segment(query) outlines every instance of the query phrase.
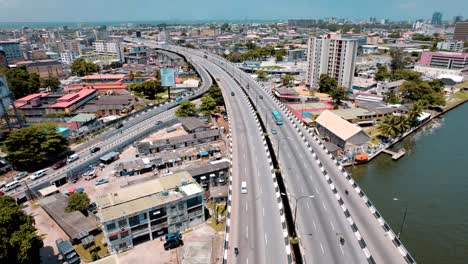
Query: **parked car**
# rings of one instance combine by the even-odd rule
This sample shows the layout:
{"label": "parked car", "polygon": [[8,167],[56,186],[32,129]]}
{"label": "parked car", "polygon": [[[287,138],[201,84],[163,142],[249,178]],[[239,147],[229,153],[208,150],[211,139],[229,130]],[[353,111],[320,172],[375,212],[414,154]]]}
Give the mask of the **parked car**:
{"label": "parked car", "polygon": [[67,161],[66,160],[62,160],[60,161],[55,164],[54,164],[52,168],[55,170],[56,170],[63,167],[67,164]]}
{"label": "parked car", "polygon": [[158,120],[156,123],[156,125],[159,125],[163,123],[161,120]]}
{"label": "parked car", "polygon": [[177,232],[171,233],[166,234],[165,238],[166,240],[167,241],[175,239],[182,239],[182,235],[178,230]]}
{"label": "parked car", "polygon": [[70,163],[79,159],[79,155],[78,154],[74,154],[70,156],[67,158],[67,163]]}
{"label": "parked car", "polygon": [[27,176],[29,174],[26,172],[21,172],[17,174],[14,176],[14,179],[18,181],[23,178]]}
{"label": "parked car", "polygon": [[98,186],[96,185],[101,185],[107,183],[109,183],[109,180],[107,179],[100,179],[96,180],[95,185]]}
{"label": "parked car", "polygon": [[171,240],[170,240],[165,243],[164,244],[164,248],[166,251],[170,249],[176,248],[180,246],[183,246],[184,243],[183,242],[181,239],[173,239]]}
{"label": "parked car", "polygon": [[277,134],[277,130],[274,128],[272,128],[271,131],[272,134]]}
{"label": "parked car", "polygon": [[123,124],[121,123],[117,123],[119,124],[115,125],[115,128],[118,129],[119,129],[123,127]]}
{"label": "parked car", "polygon": [[89,204],[87,208],[88,211],[92,211],[96,209],[97,207],[96,203],[94,202],[93,202]]}
{"label": "parked car", "polygon": [[100,147],[95,147],[90,150],[91,153],[95,153],[99,151],[100,151]]}
{"label": "parked car", "polygon": [[231,92],[231,96],[235,96],[235,93],[233,92]]}

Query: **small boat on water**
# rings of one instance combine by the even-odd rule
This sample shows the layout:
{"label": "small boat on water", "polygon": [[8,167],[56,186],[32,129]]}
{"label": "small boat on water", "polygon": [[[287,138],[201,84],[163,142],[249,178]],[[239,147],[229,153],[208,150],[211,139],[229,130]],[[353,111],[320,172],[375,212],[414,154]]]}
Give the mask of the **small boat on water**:
{"label": "small boat on water", "polygon": [[359,153],[361,154],[357,154],[354,158],[354,159],[356,163],[360,163],[367,162],[369,158],[368,154],[366,153]]}

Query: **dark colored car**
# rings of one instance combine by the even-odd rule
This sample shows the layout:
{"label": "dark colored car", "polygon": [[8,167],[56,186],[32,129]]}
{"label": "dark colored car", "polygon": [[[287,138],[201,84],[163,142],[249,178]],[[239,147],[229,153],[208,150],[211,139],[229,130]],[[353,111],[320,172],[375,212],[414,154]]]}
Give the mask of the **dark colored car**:
{"label": "dark colored car", "polygon": [[117,129],[119,129],[123,127],[123,124],[122,123],[118,123],[115,127]]}
{"label": "dark colored car", "polygon": [[182,235],[178,230],[177,232],[171,233],[166,234],[165,237],[166,241],[172,240],[175,239],[182,239]]}
{"label": "dark colored car", "polygon": [[63,167],[67,164],[67,161],[65,160],[61,160],[63,161],[60,161],[55,164],[54,164],[52,168],[55,170],[56,170]]}
{"label": "dark colored car", "polygon": [[233,92],[231,92],[231,96],[234,96],[236,94]]}
{"label": "dark colored car", "polygon": [[90,150],[91,153],[95,153],[99,151],[100,149],[100,147],[95,147]]}
{"label": "dark colored car", "polygon": [[182,240],[178,239],[173,239],[171,240],[170,240],[164,243],[164,248],[167,252],[167,250],[176,248],[180,246],[184,246],[182,245],[184,244]]}
{"label": "dark colored car", "polygon": [[156,123],[156,125],[159,125],[163,123],[161,120],[158,120]]}

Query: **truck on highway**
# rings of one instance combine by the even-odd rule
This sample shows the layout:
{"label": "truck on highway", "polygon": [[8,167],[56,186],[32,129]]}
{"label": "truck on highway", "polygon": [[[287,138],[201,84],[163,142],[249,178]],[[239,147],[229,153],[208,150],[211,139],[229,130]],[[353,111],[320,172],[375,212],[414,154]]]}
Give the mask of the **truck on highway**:
{"label": "truck on highway", "polygon": [[282,119],[282,117],[278,111],[274,110],[272,112],[273,118],[275,121],[277,125],[281,125],[283,124]]}

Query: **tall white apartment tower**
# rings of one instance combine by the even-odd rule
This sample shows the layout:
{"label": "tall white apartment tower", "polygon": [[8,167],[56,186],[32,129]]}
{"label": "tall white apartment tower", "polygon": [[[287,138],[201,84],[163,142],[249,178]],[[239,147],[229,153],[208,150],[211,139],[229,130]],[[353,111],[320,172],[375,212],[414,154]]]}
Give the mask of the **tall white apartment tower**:
{"label": "tall white apartment tower", "polygon": [[346,87],[351,89],[353,80],[355,63],[358,45],[357,40],[351,39],[345,39],[336,34],[328,34],[324,36],[310,38],[308,44],[308,55],[307,59],[308,63],[307,80],[307,84],[314,89],[318,89],[318,86],[321,74],[327,74],[337,80],[339,85]]}

